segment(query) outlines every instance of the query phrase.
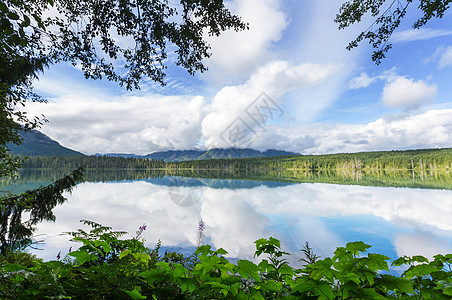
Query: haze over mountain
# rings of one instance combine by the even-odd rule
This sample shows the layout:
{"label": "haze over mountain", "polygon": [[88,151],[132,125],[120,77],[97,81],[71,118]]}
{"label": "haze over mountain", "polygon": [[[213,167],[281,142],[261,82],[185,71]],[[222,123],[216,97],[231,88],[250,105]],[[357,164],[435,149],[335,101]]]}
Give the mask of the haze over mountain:
{"label": "haze over mountain", "polygon": [[[215,148],[217,149],[203,150],[177,150],[161,151],[141,156],[132,154],[108,153],[104,155],[108,156],[131,157],[163,160],[167,162],[171,162],[191,160],[220,159],[235,158],[258,157],[268,157],[292,155],[299,155],[299,153],[271,149],[264,151],[246,148],[231,148],[223,149]],[[95,155],[101,155],[100,153]]]}
{"label": "haze over mountain", "polygon": [[31,156],[84,156],[84,154],[80,152],[76,151],[60,145],[58,142],[52,139],[39,131],[35,130],[31,130],[27,132],[20,132],[19,134],[23,139],[21,145],[9,144],[8,143],[8,147],[13,153],[22,155]]}
{"label": "haze over mountain", "polygon": [[[130,157],[171,161],[197,160],[208,159],[231,158],[260,157],[266,157],[290,155],[298,155],[299,153],[271,149],[262,152],[254,149],[247,149],[230,148],[226,149],[196,150],[173,150],[156,152],[145,155],[125,154],[117,153],[95,154],[100,155],[126,157]],[[60,145],[59,143],[46,135],[36,130],[30,130],[32,131],[19,133],[23,137],[22,145],[9,144],[8,147],[13,153],[30,156],[80,156],[85,154]]]}
{"label": "haze over mountain", "polygon": [[144,158],[159,159],[166,161],[200,160],[209,159],[243,158],[248,157],[271,157],[276,156],[295,155],[299,155],[299,153],[277,150],[272,149],[261,152],[262,151],[246,148],[243,149],[239,148],[228,148],[224,149],[196,150],[185,150],[181,151],[173,150],[169,151],[157,152],[143,156]]}

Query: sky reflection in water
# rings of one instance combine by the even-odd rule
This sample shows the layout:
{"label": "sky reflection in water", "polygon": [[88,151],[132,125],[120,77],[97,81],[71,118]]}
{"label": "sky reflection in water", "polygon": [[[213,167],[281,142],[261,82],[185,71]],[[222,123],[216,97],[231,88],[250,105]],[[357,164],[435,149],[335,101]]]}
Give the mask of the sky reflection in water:
{"label": "sky reflection in water", "polygon": [[281,240],[285,250],[293,254],[292,261],[299,260],[299,251],[307,240],[313,249],[322,257],[331,256],[335,248],[351,241],[361,240],[372,245],[371,252],[379,252],[391,257],[420,254],[429,257],[439,253],[452,253],[452,191],[322,184],[286,184],[238,181],[234,180],[186,179],[170,177],[164,179],[128,182],[93,183],[89,182],[78,185],[71,195],[66,195],[69,201],[53,210],[57,218],[56,223],[41,223],[36,234],[45,233],[46,238],[44,250],[36,253],[45,259],[54,259],[60,250],[65,254],[73,243],[69,242],[69,236],[59,234],[81,228],[80,219],[88,219],[111,227],[115,230],[125,230],[132,235],[144,223],[148,226],[144,235],[149,246],[155,245],[159,238],[164,246],[169,246],[174,250],[193,247],[196,243],[198,223],[202,219],[206,226],[207,242],[217,248],[222,247],[228,251],[230,257],[253,259],[254,241],[260,238],[272,236]]}

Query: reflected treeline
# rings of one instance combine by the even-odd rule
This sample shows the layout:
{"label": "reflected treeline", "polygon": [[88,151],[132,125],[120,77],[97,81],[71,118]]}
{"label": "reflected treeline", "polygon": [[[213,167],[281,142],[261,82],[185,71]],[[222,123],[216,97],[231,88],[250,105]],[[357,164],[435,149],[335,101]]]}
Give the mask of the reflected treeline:
{"label": "reflected treeline", "polygon": [[335,170],[290,170],[286,169],[269,171],[268,170],[262,171],[256,170],[245,172],[247,171],[233,169],[227,170],[180,170],[174,173],[180,176],[200,178],[214,178],[244,180],[271,181],[291,183],[322,183],[371,186],[405,187],[416,188],[445,189],[452,189],[452,172],[445,170],[355,170],[351,169]]}
{"label": "reflected treeline", "polygon": [[[160,185],[170,185],[167,176],[176,176],[188,178],[207,179],[211,181],[196,180],[192,181],[184,181],[184,186],[201,185],[210,186],[214,188],[233,187],[237,188],[254,186],[232,184],[229,180],[240,180],[253,181],[259,185],[263,182],[275,182],[275,184],[264,184],[268,186],[279,186],[284,183],[323,183],[370,186],[404,187],[419,188],[442,189],[452,189],[452,172],[445,169],[433,170],[398,170],[358,169],[318,170],[294,169],[261,170],[257,169],[249,170],[231,169],[215,169],[208,170],[192,169],[159,169],[155,170],[147,169],[86,169],[85,174],[85,182],[113,182],[143,180]],[[0,191],[6,190],[15,194],[51,183],[64,176],[69,171],[58,169],[23,169],[17,179],[3,179],[0,183]],[[217,179],[213,182],[209,179]]]}
{"label": "reflected treeline", "polygon": [[[32,190],[44,185],[47,185],[67,175],[69,170],[65,169],[39,169],[34,168],[30,169],[23,169],[15,179],[9,178],[4,178],[0,179],[0,194],[7,191],[14,194],[22,193],[27,190]],[[101,182],[132,181],[136,180],[160,178],[164,177],[166,174],[164,170],[136,169],[85,169],[84,176],[85,182]]]}

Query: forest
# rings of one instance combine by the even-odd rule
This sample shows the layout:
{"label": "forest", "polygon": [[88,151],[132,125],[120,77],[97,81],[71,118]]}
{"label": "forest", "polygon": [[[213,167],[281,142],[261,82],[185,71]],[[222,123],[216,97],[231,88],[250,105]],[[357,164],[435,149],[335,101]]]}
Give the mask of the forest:
{"label": "forest", "polygon": [[[326,155],[300,155],[256,158],[193,160],[178,162],[165,162],[161,160],[104,156],[78,156],[70,157],[48,156],[35,156],[27,158],[23,163],[24,169],[21,173],[21,177],[28,182],[56,180],[68,172],[81,166],[85,168],[85,181],[114,181],[161,177],[165,175],[204,178],[289,182],[301,182],[363,185],[368,186],[383,186],[446,189],[452,189],[452,149],[447,149],[433,149],[398,151],[388,151],[334,154]],[[3,180],[2,185],[7,185],[11,180]]]}
{"label": "forest", "polygon": [[48,156],[36,156],[28,157],[23,163],[23,168],[38,168],[73,169],[83,166],[87,169],[118,169],[122,168],[137,169],[192,169],[215,170],[245,170],[248,174],[257,171],[293,170],[317,171],[322,170],[444,170],[449,171],[452,167],[452,147],[442,149],[428,149],[397,151],[383,151],[318,155],[300,155],[254,158],[222,159],[192,160],[177,162],[165,162],[161,160],[104,156],[80,156],[70,157]]}

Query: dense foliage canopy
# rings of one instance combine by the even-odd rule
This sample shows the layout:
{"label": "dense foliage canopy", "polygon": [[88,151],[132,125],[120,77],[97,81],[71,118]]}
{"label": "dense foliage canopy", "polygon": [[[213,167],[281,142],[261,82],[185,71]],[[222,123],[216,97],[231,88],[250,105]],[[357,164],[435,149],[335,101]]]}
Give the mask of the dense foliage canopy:
{"label": "dense foliage canopy", "polygon": [[92,0],[75,1],[67,0],[0,0],[0,7],[0,142],[0,176],[8,175],[18,167],[6,149],[6,143],[20,143],[17,133],[24,124],[25,129],[36,127],[41,122],[37,118],[30,120],[18,107],[25,105],[27,100],[43,101],[39,96],[33,93],[31,80],[49,65],[64,61],[70,62],[82,70],[86,78],[99,79],[104,77],[123,85],[128,89],[139,88],[140,81],[147,79],[164,84],[165,70],[169,61],[186,69],[191,74],[208,70],[202,60],[210,56],[209,45],[206,41],[205,36],[217,36],[224,30],[242,30],[247,27],[238,16],[233,15],[226,9],[222,0],[180,0],[177,4],[164,0],[155,1],[139,0],[135,1],[113,0],[102,1]]}

